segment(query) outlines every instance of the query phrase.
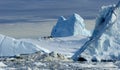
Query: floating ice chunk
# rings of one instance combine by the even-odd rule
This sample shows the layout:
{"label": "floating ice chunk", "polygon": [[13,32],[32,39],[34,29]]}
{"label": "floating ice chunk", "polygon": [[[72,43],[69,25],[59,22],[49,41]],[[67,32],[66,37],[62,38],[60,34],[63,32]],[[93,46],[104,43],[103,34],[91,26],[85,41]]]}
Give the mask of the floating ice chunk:
{"label": "floating ice chunk", "polygon": [[52,37],[61,37],[72,36],[81,35],[90,36],[91,35],[90,31],[88,31],[85,27],[84,21],[82,17],[77,14],[73,14],[69,19],[65,19],[63,16],[58,19],[57,23],[53,28],[51,34]]}

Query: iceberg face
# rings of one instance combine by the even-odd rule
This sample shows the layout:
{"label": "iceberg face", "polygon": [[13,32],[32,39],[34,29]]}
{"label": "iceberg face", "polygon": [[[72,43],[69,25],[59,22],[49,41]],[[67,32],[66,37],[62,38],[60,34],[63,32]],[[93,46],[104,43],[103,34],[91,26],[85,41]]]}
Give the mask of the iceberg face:
{"label": "iceberg face", "polygon": [[76,59],[77,59],[78,55],[87,59],[87,60],[91,60],[91,59],[95,58],[100,61],[101,60],[120,60],[120,50],[119,52],[120,48],[120,26],[119,28],[120,24],[120,6],[118,2],[118,5],[115,6],[115,5],[104,7],[102,7],[102,11],[101,11],[99,16],[98,17],[96,21],[96,25],[93,33],[89,41],[86,42],[76,53],[73,58]]}
{"label": "iceberg face", "polygon": [[13,56],[21,54],[28,54],[33,53],[39,51],[48,53],[49,51],[43,48],[42,48],[39,46],[30,42],[23,41],[21,40],[17,40],[13,38],[2,35],[0,35],[0,56]]}
{"label": "iceberg face", "polygon": [[53,28],[51,34],[52,37],[61,37],[72,36],[81,35],[90,36],[91,35],[90,31],[89,31],[86,29],[85,28],[84,20],[77,14],[73,14],[69,19],[65,19],[63,16],[58,19],[57,23]]}

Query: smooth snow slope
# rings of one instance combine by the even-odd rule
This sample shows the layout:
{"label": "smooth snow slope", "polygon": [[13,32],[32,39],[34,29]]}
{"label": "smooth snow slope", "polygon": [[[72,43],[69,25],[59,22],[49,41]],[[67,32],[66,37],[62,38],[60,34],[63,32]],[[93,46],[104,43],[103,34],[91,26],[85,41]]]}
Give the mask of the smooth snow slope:
{"label": "smooth snow slope", "polygon": [[81,35],[90,36],[91,35],[90,31],[89,31],[85,28],[85,24],[83,18],[77,14],[76,13],[74,14],[68,19],[66,19],[62,16],[58,19],[57,23],[53,28],[51,34],[52,37],[61,37],[72,36]]}
{"label": "smooth snow slope", "polygon": [[13,56],[21,54],[28,54],[33,53],[39,51],[47,53],[49,53],[49,51],[48,50],[41,47],[37,45],[30,42],[23,41],[21,40],[17,40],[13,38],[7,36],[1,35],[0,36],[0,56]]}
{"label": "smooth snow slope", "polygon": [[86,42],[78,52],[76,52],[76,54],[72,57],[75,59],[77,58],[74,58],[79,56],[77,55],[79,55],[87,59],[88,60],[94,59],[97,60],[95,59],[100,60],[120,60],[120,42],[119,44],[120,40],[120,31],[119,33],[120,29],[119,27],[120,25],[120,1],[116,6],[114,5],[106,6],[102,7],[102,9],[99,16],[98,17],[96,21],[96,25],[93,33],[92,36],[89,41]]}

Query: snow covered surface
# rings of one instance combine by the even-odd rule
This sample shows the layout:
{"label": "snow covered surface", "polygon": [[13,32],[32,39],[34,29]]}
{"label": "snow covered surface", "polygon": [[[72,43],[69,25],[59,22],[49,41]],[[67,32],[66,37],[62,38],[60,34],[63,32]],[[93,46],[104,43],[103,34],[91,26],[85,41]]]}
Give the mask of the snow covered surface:
{"label": "snow covered surface", "polygon": [[78,36],[80,35],[76,36],[72,36],[66,37],[52,38],[48,39],[39,38],[39,40],[27,39],[23,39],[26,41],[31,42],[40,46],[47,49],[51,52],[53,51],[58,53],[62,53],[61,54],[71,58],[74,53],[79,49],[79,46],[82,46],[85,42],[89,40],[89,37],[83,36]]}
{"label": "snow covered surface", "polygon": [[89,40],[89,37],[85,36],[72,36],[66,37],[54,38],[42,39],[44,38],[34,39],[15,39],[7,36],[1,35],[0,36],[0,56],[13,56],[23,54],[29,54],[34,53],[38,51],[45,53],[49,53],[55,51],[53,52],[60,53],[65,56],[71,58],[72,56],[76,51],[77,50],[78,50],[80,45],[81,47],[85,42]]}
{"label": "snow covered surface", "polygon": [[[56,26],[54,27],[52,33],[50,34],[54,37],[55,35],[55,38],[44,39],[40,38],[39,40],[27,39],[23,39],[17,40],[13,38],[2,35],[0,35],[0,56],[12,56],[16,55],[23,54],[33,53],[37,51],[40,51],[48,53],[53,51],[59,53],[68,57],[72,57],[74,54],[76,57],[76,53],[77,49],[79,52],[77,55],[81,54],[81,56],[86,58],[88,60],[94,59],[101,60],[103,59],[110,60],[108,59],[117,60],[115,59],[119,60],[120,53],[118,50],[120,45],[119,42],[119,30],[120,30],[118,26],[119,26],[120,23],[119,18],[120,20],[119,12],[120,14],[119,4],[118,6],[114,11],[110,11],[116,6],[114,5],[110,5],[112,6],[104,7],[103,7],[101,12],[100,13],[99,17],[97,18],[96,25],[95,29],[91,37],[89,38],[88,36],[91,34],[85,29],[84,20],[77,14],[75,14],[68,19],[66,19],[63,17],[59,18],[59,19]],[[58,35],[56,32],[58,29]],[[73,33],[73,36],[70,36],[68,35],[71,35]],[[69,36],[69,37],[64,37],[67,36]],[[86,48],[83,47],[86,46]],[[79,48],[80,50],[80,51],[78,50]],[[91,44],[86,44],[89,43]],[[84,52],[82,51],[85,50]],[[71,30],[72,32],[70,32]],[[63,37],[61,36],[65,36]],[[68,24],[70,25],[67,25]],[[75,29],[72,29],[73,28]],[[76,31],[73,31],[74,30]],[[59,38],[56,38],[57,37]],[[114,52],[115,51],[117,52]]]}
{"label": "snow covered surface", "polygon": [[41,47],[37,45],[32,43],[33,42],[28,42],[20,40],[17,40],[13,38],[7,36],[1,35],[0,36],[0,56],[12,56],[22,54],[28,54],[33,53],[39,51],[47,53],[49,53],[49,51],[48,50]]}
{"label": "snow covered surface", "polygon": [[[17,58],[5,58],[4,61],[0,62],[0,70],[34,70],[45,69],[50,70],[57,69],[64,70],[62,69],[68,70],[72,70],[70,69],[76,70],[80,69],[89,70],[116,70],[120,69],[120,63],[119,61],[111,62],[74,62],[70,60],[68,61],[61,61],[63,60],[58,58],[60,58],[60,54],[62,54],[61,57],[65,57],[62,55],[64,55],[71,58],[78,49],[83,50],[81,51],[80,52],[82,57],[83,57],[88,60],[94,59],[101,60],[120,60],[120,47],[119,49],[120,43],[119,44],[120,38],[119,39],[120,34],[120,27],[119,29],[120,23],[120,12],[119,3],[117,7],[117,8],[114,9],[115,6],[114,5],[108,6],[103,7],[101,12],[97,19],[95,29],[92,35],[92,37],[84,36],[87,35],[83,33],[83,35],[77,35],[78,33],[77,31],[73,31],[75,32],[75,35],[67,37],[53,38],[45,39],[41,38],[36,40],[32,39],[15,39],[7,36],[1,35],[0,36],[0,56],[12,56],[16,55],[23,54],[21,59],[21,55]],[[69,22],[63,17],[62,17],[58,20],[65,20],[61,22]],[[39,51],[44,53],[43,55],[39,54],[35,54],[39,52],[36,51]],[[81,29],[83,25],[83,29],[85,27],[83,23],[81,26]],[[82,18],[80,22],[84,22]],[[56,53],[49,53],[53,51]],[[78,29],[79,29],[79,27],[75,27]],[[79,17],[76,16],[74,17],[77,17],[76,19]],[[84,48],[84,45],[85,46],[87,47]],[[73,21],[68,21],[71,22]],[[29,55],[24,55],[27,54]],[[1,57],[0,60],[2,59]],[[42,61],[40,60],[43,59]],[[88,0],[84,0],[86,1]]]}
{"label": "snow covered surface", "polygon": [[[56,25],[53,29],[51,35],[56,38],[54,38],[44,39],[40,38],[39,40],[27,39],[20,39],[18,40],[7,36],[1,35],[0,36],[0,56],[12,56],[22,54],[26,54],[33,53],[39,51],[47,53],[49,53],[53,51],[59,53],[68,57],[72,57],[73,55],[76,57],[79,55],[83,57],[88,60],[94,59],[101,60],[103,59],[108,60],[120,60],[120,51],[117,50],[119,50],[120,42],[119,44],[120,38],[119,40],[120,32],[119,34],[120,29],[119,27],[120,23],[119,18],[120,20],[120,12],[119,3],[115,9],[115,5],[107,6],[108,7],[103,7],[101,12],[96,21],[96,25],[93,33],[91,37],[87,37],[91,35],[89,31],[85,29],[85,26],[84,21],[78,14],[74,14],[68,19],[63,18],[65,17],[60,17]],[[77,49],[78,51],[76,55],[76,53]],[[68,36],[70,37],[65,37]],[[57,38],[55,37],[59,37]],[[117,52],[114,52],[115,51]],[[74,57],[73,58],[74,60]]]}
{"label": "snow covered surface", "polygon": [[2,62],[0,62],[0,67],[7,67],[7,65]]}
{"label": "snow covered surface", "polygon": [[91,35],[90,31],[89,31],[85,28],[85,24],[83,18],[77,14],[73,14],[69,19],[67,19],[62,16],[59,18],[56,24],[53,28],[51,34],[52,37],[61,37],[72,36],[81,35],[90,36]]}

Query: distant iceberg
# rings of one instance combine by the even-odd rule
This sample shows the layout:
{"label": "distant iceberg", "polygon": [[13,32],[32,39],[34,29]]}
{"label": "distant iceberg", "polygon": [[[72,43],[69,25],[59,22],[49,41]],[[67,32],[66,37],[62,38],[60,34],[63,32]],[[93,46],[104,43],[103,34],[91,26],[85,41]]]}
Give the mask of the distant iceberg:
{"label": "distant iceberg", "polygon": [[28,54],[33,53],[39,51],[43,52],[44,53],[49,53],[49,51],[48,50],[41,47],[37,45],[30,42],[25,41],[21,40],[17,40],[13,38],[3,35],[0,34],[0,57],[9,56],[13,56],[21,54]]}
{"label": "distant iceberg", "polygon": [[120,24],[120,1],[116,6],[114,5],[106,6],[102,7],[102,9],[99,16],[98,17],[96,21],[96,25],[93,33],[89,41],[88,41],[74,54],[73,59],[77,59],[79,57],[83,57],[87,59],[88,60],[100,60],[98,61],[103,60],[120,60],[120,26],[119,28]]}
{"label": "distant iceberg", "polygon": [[82,17],[81,18],[78,14],[74,14],[68,19],[67,19],[62,16],[59,18],[56,24],[53,28],[51,34],[52,37],[61,37],[74,36],[79,35],[90,36],[91,35],[90,31],[88,31],[85,27],[84,21]]}

